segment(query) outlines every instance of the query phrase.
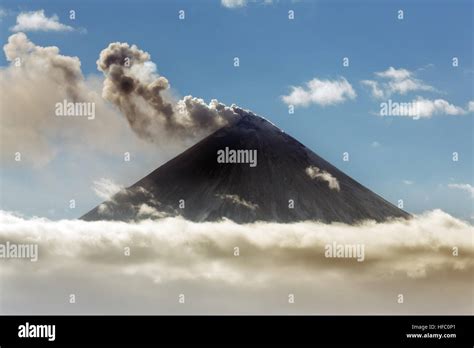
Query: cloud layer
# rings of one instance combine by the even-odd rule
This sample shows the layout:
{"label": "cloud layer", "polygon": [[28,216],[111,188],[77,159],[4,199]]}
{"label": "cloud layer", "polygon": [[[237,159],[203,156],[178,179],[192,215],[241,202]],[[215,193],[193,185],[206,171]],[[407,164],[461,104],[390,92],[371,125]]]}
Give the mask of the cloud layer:
{"label": "cloud layer", "polygon": [[[2,287],[0,309],[2,313],[303,313],[327,314],[332,313],[472,313],[472,273],[474,269],[472,238],[473,227],[440,211],[434,211],[410,220],[397,220],[380,224],[369,221],[358,226],[304,222],[292,224],[257,223],[242,226],[229,221],[211,223],[194,223],[178,218],[168,218],[157,221],[149,220],[134,224],[119,222],[89,222],[74,220],[50,221],[43,219],[25,219],[3,211],[0,215],[0,243],[38,243],[39,257],[37,263],[26,260],[1,260],[0,276]],[[325,247],[335,243],[349,245],[364,245],[365,253],[363,263],[351,258],[325,258]],[[77,304],[68,304],[69,294],[76,294]],[[178,304],[178,294],[185,294],[186,304]],[[295,294],[295,304],[288,304],[288,294]],[[404,294],[405,303],[397,304],[397,295]],[[452,253],[457,248],[457,257]]]}

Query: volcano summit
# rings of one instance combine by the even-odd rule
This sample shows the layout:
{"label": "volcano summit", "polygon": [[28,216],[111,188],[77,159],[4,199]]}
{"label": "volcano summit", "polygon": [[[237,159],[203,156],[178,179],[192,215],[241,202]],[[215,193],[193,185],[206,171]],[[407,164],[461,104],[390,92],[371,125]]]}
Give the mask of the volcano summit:
{"label": "volcano summit", "polygon": [[[173,159],[163,165],[130,187],[121,191],[83,216],[84,220],[136,220],[180,215],[191,221],[212,221],[227,218],[239,223],[258,221],[279,222],[291,222],[307,220],[318,220],[325,223],[340,222],[352,224],[367,219],[382,221],[392,217],[408,217],[411,216],[352,179],[265,119],[245,110],[233,107],[238,116],[227,125],[219,129]],[[258,155],[258,165],[252,166],[245,162],[217,160],[224,150],[229,154],[232,150],[241,156]]]}

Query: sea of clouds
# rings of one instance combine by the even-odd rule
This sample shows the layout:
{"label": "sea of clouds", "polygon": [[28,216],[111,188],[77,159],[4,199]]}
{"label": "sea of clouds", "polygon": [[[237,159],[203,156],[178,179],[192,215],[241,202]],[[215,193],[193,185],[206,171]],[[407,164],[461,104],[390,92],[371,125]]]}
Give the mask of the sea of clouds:
{"label": "sea of clouds", "polygon": [[[310,222],[283,224],[260,222],[242,225],[226,220],[218,222],[196,223],[177,218],[144,221],[136,223],[70,220],[53,221],[42,218],[25,218],[10,212],[0,211],[0,243],[37,244],[39,253],[37,263],[26,259],[0,259],[0,314],[72,314],[76,313],[103,314],[270,314],[288,313],[299,314],[349,314],[396,313],[418,314],[423,313],[467,314],[473,312],[473,273],[474,267],[473,226],[437,209],[407,220],[395,220],[383,223],[368,221],[356,226]],[[359,262],[354,258],[329,258],[325,256],[325,246],[335,243],[364,245],[364,262]],[[403,303],[398,303],[399,294],[403,294]],[[294,295],[294,303],[289,303],[289,295]],[[75,303],[70,303],[71,294],[75,295]],[[179,302],[180,295],[184,295],[184,303]]]}

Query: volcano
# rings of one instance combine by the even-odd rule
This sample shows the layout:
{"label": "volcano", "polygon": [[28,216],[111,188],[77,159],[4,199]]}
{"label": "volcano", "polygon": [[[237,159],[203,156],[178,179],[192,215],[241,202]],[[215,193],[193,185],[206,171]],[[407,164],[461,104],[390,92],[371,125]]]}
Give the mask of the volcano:
{"label": "volcano", "polygon": [[180,216],[192,221],[214,221],[227,218],[239,223],[247,223],[256,221],[279,222],[292,222],[310,220],[317,220],[325,223],[340,222],[351,224],[367,219],[381,221],[396,217],[408,218],[410,215],[382,198],[345,174],[267,120],[248,111],[234,108],[239,116],[227,125],[219,129],[131,186],[119,192],[83,216],[83,220],[120,220],[124,221],[171,216]]}

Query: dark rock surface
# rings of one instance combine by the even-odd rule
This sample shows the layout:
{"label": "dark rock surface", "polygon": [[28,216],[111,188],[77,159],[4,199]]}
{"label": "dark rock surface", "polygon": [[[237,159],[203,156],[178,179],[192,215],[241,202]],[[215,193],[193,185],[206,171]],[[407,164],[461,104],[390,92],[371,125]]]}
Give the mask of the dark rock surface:
{"label": "dark rock surface", "polygon": [[[138,220],[144,218],[180,215],[192,221],[214,221],[225,217],[240,223],[257,221],[288,222],[308,220],[319,220],[323,222],[342,222],[352,224],[358,221],[368,219],[382,221],[392,217],[409,217],[410,215],[380,197],[345,174],[265,119],[238,108],[234,108],[241,116],[230,124],[218,130],[151,173],[133,185],[87,213],[81,218],[87,220]],[[246,163],[217,163],[217,151],[227,148],[257,150],[257,165],[253,167]],[[184,200],[185,209],[179,207],[179,200]],[[294,209],[289,208],[289,200],[294,200]],[[308,173],[308,167],[313,175],[313,179]]]}

